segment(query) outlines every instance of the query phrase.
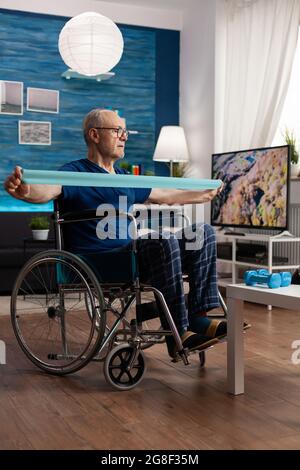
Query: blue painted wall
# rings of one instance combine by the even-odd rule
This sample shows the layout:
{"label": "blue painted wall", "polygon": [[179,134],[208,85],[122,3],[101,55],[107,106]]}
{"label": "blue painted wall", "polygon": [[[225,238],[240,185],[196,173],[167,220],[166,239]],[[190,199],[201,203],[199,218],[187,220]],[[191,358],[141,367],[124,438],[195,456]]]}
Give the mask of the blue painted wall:
{"label": "blue painted wall", "polygon": [[[118,110],[127,121],[127,128],[139,130],[139,134],[131,137],[127,143],[126,158],[131,164],[142,164],[144,169],[154,169],[152,158],[156,140],[162,125],[179,124],[179,32],[166,30],[120,25],[124,40],[124,51],[121,61],[113,70],[116,75],[108,81],[99,83],[91,80],[66,80],[60,77],[67,68],[61,59],[57,47],[58,35],[68,18],[4,10],[0,10],[0,80],[22,81],[24,85],[24,116],[0,115],[0,178],[1,182],[16,164],[21,164],[26,168],[55,169],[64,163],[85,156],[86,150],[81,131],[82,119],[89,110],[96,107],[110,107]],[[52,121],[52,146],[18,145],[18,124],[18,120]],[[36,87],[60,90],[60,114],[26,112],[26,87]],[[0,193],[0,211],[52,210],[52,205],[30,205],[13,199],[4,192],[1,183]],[[157,175],[169,171],[163,164],[155,167]]]}

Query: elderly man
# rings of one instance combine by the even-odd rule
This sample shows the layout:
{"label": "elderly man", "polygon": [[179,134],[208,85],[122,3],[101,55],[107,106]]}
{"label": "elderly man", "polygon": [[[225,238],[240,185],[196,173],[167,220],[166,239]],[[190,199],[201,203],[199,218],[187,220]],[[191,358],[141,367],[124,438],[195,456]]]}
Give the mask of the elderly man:
{"label": "elderly man", "polygon": [[[167,238],[160,236],[155,239],[138,239],[138,258],[141,280],[150,283],[163,293],[180,335],[184,346],[190,349],[202,349],[216,339],[226,335],[227,329],[226,321],[213,320],[207,317],[207,311],[219,306],[216,273],[216,247],[214,231],[208,224],[202,224],[192,229],[201,231],[203,243],[199,249],[186,250],[184,234]],[[43,203],[55,199],[59,199],[62,212],[98,208],[100,204],[111,204],[118,209],[119,196],[127,196],[128,207],[135,203],[179,204],[202,203],[210,201],[218,191],[185,191],[173,189],[102,188],[96,187],[83,187],[52,185],[28,185],[21,183],[21,167],[16,167],[12,174],[7,178],[4,185],[7,192],[14,197],[32,203]],[[98,173],[125,173],[113,165],[124,157],[125,145],[128,138],[128,132],[125,127],[125,122],[115,111],[96,109],[88,113],[83,122],[83,131],[88,150],[87,157],[66,164],[59,170]],[[125,249],[133,242],[129,238],[117,237],[113,239],[98,239],[96,232],[97,221],[88,221],[72,225],[72,231],[64,233],[68,249],[76,253],[92,253],[116,248]],[[188,306],[186,308],[182,276],[183,271],[189,275],[190,287],[188,298]],[[171,346],[169,342],[169,352],[172,356]]]}

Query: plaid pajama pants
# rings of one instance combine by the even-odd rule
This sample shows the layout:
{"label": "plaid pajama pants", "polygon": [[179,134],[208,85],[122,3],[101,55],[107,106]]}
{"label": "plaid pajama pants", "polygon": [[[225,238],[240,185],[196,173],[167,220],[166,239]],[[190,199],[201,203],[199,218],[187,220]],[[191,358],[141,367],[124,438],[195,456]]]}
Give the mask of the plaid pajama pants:
{"label": "plaid pajama pants", "polygon": [[[148,283],[162,292],[180,334],[188,327],[190,318],[194,315],[208,311],[219,306],[216,267],[216,242],[214,229],[209,224],[194,224],[175,234],[169,234],[165,239],[164,233],[160,234],[158,239],[137,239],[139,269],[141,282]],[[188,274],[190,287],[188,297],[188,308],[186,308],[183,283],[183,273]],[[194,243],[195,247],[187,250],[188,243]]]}

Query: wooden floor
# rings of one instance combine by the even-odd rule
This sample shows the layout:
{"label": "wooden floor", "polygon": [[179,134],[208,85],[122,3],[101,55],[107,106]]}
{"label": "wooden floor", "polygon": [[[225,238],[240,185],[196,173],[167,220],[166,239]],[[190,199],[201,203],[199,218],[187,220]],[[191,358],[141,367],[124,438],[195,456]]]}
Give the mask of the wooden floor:
{"label": "wooden floor", "polygon": [[136,389],[126,392],[115,391],[105,381],[101,363],[93,363],[74,375],[61,378],[44,374],[27,360],[16,343],[6,310],[8,301],[0,299],[0,340],[5,340],[7,348],[7,365],[0,365],[0,449],[221,449],[300,449],[300,365],[291,364],[291,343],[300,338],[300,321],[299,312],[275,309],[269,314],[265,308],[252,304],[246,304],[246,318],[253,324],[246,336],[246,394],[235,398],[226,393],[226,344],[221,344],[208,351],[206,367],[200,371],[197,355],[191,357],[191,365],[173,364],[169,361],[164,345],[154,347],[146,351],[148,368],[145,378]]}

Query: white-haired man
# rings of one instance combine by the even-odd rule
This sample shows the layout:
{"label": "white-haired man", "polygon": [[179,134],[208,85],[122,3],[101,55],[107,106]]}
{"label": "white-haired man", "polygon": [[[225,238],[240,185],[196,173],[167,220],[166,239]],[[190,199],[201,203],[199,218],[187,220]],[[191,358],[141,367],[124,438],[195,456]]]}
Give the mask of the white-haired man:
{"label": "white-haired man", "polygon": [[[214,320],[206,316],[208,311],[219,306],[216,271],[216,244],[214,231],[208,224],[201,224],[192,230],[201,230],[203,241],[199,249],[185,250],[185,236],[158,237],[157,239],[138,239],[138,259],[141,279],[150,283],[163,293],[180,335],[184,346],[190,349],[202,349],[213,340],[227,334],[227,321]],[[21,183],[21,167],[16,167],[13,172],[6,180],[4,185],[7,192],[15,198],[34,203],[43,203],[55,199],[59,200],[62,213],[90,209],[97,209],[100,204],[111,204],[117,209],[121,195],[127,197],[128,207],[136,203],[179,204],[202,203],[210,201],[218,191],[185,191],[173,189],[153,189],[82,187],[54,185],[29,185]],[[124,157],[125,147],[128,136],[124,120],[115,111],[95,109],[88,113],[83,122],[83,131],[88,150],[86,158],[73,161],[62,166],[59,170],[98,173],[125,173],[116,167],[115,163]],[[64,234],[69,250],[78,253],[93,253],[115,249],[127,249],[133,241],[129,238],[119,237],[112,239],[99,239],[96,234],[96,221],[87,221],[81,223],[68,225]],[[187,307],[185,301],[182,276],[183,271],[189,274],[190,288]]]}

